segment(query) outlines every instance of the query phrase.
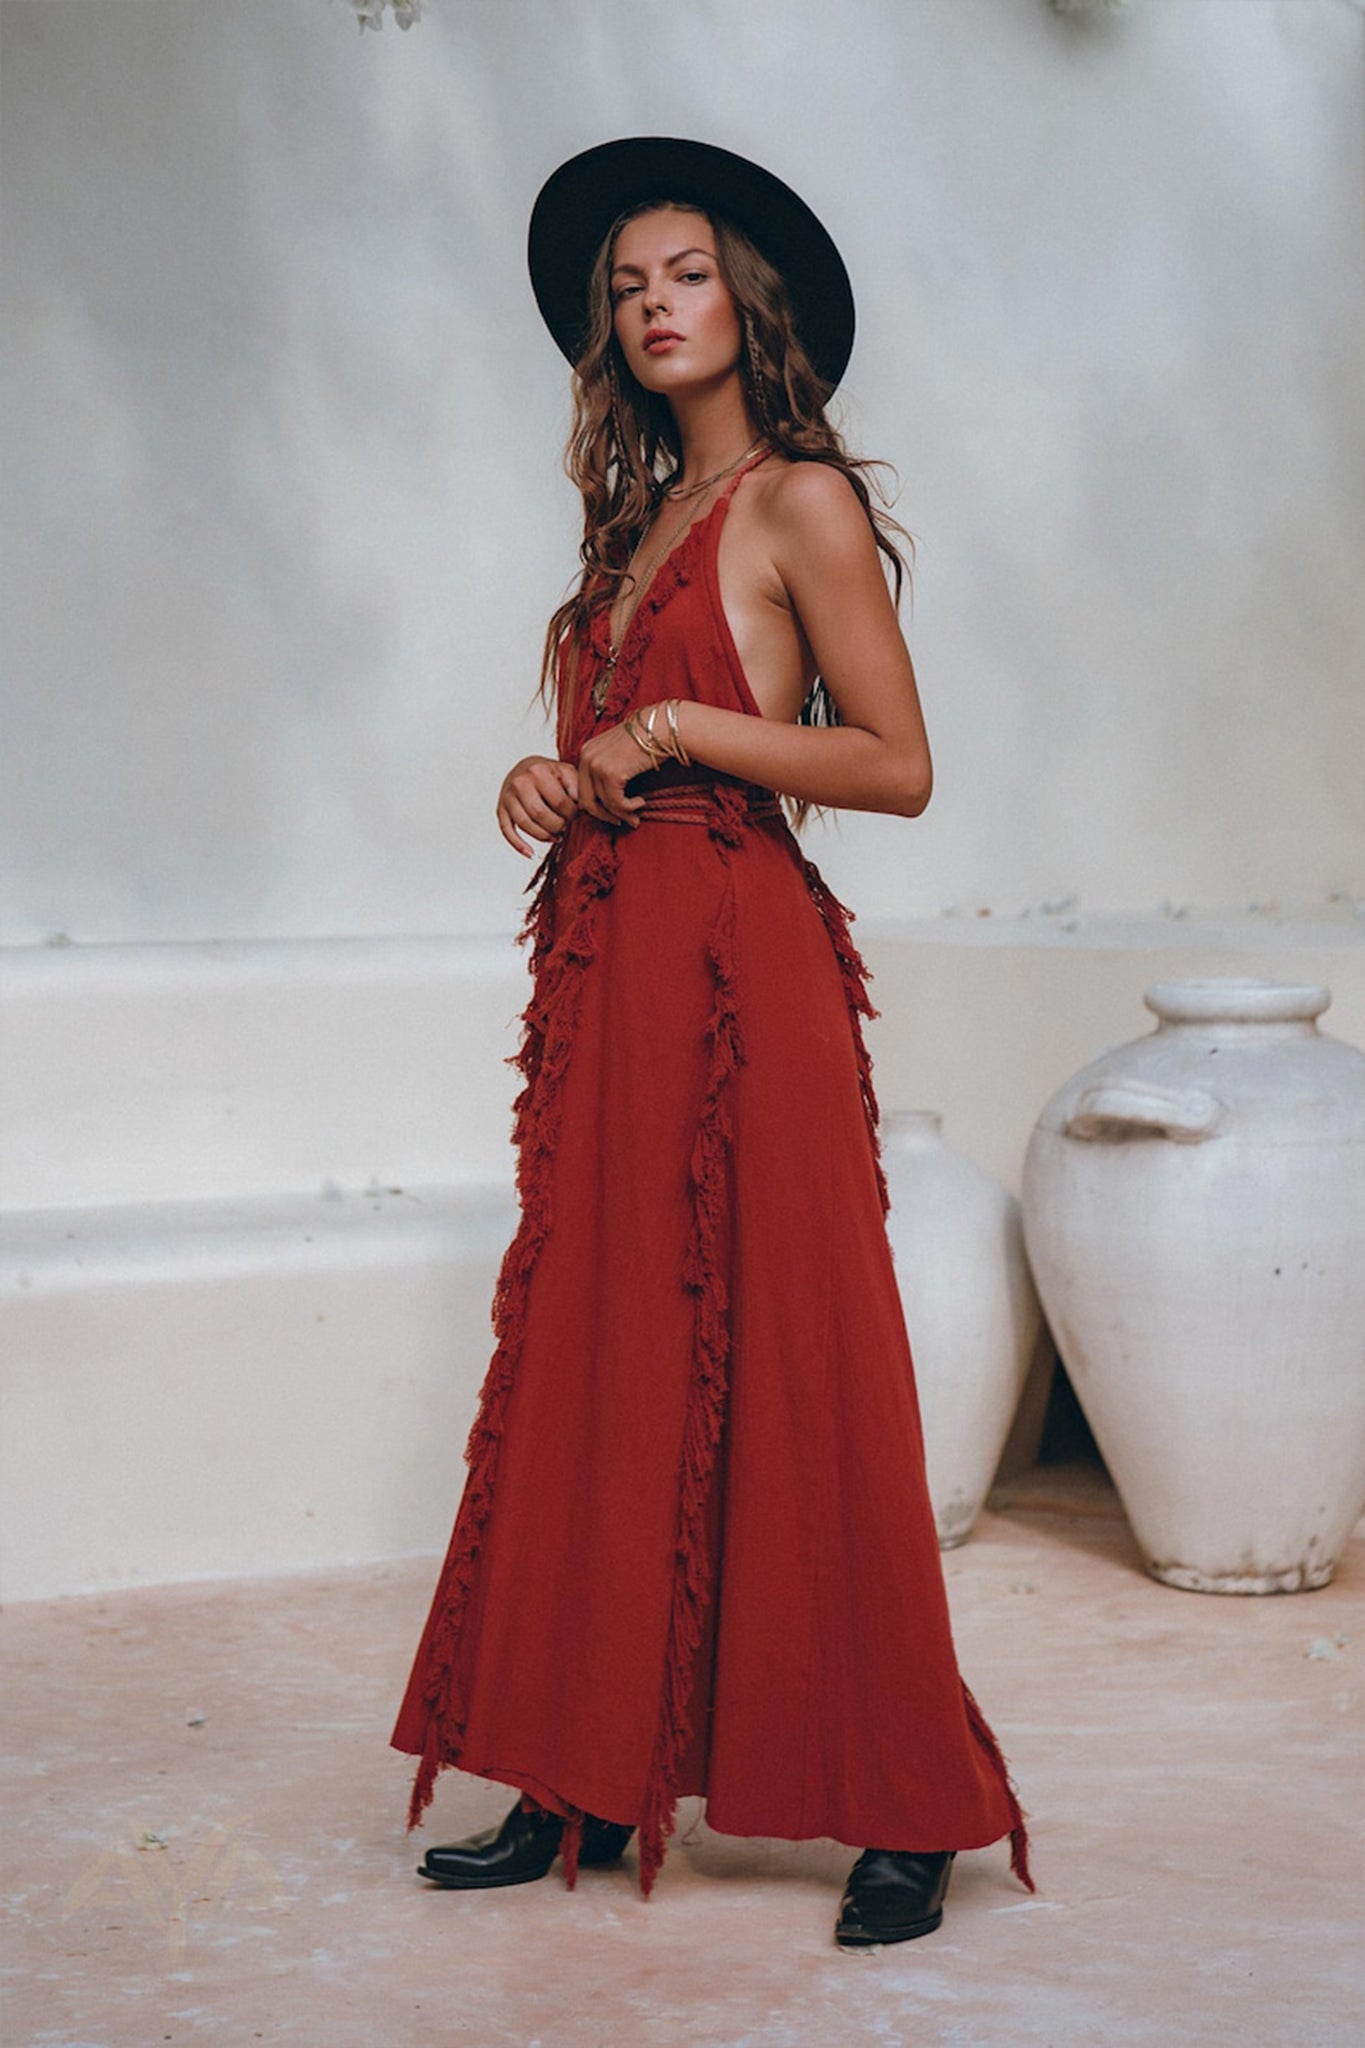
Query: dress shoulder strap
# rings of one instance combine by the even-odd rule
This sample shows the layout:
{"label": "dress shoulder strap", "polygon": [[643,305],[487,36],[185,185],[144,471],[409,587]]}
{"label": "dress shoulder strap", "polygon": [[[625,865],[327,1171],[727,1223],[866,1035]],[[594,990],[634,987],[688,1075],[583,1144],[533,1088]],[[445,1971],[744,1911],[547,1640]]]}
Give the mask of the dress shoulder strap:
{"label": "dress shoulder strap", "polygon": [[748,473],[770,457],[773,451],[770,447],[765,446],[735,473],[717,499],[717,504],[728,502],[741,482]]}

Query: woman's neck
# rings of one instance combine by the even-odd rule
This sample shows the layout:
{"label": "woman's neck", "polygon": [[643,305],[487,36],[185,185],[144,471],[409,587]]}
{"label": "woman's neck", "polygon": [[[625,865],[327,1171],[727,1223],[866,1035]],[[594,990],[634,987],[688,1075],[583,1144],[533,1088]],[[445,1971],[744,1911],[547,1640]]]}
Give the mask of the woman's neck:
{"label": "woman's neck", "polygon": [[732,376],[717,391],[679,396],[671,401],[681,445],[680,466],[675,480],[677,487],[686,488],[733,462],[756,440],[758,430],[746,407],[738,376]]}

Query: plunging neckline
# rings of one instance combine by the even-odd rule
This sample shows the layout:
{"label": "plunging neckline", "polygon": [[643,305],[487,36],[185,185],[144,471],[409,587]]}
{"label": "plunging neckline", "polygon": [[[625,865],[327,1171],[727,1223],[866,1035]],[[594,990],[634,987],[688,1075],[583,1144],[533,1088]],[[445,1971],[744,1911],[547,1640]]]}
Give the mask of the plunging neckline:
{"label": "plunging neckline", "polygon": [[703,534],[720,509],[728,506],[738,487],[747,475],[770,457],[774,451],[766,446],[741,467],[707,510],[691,523],[654,566],[647,582],[639,595],[619,641],[613,641],[611,634],[611,605],[598,613],[593,623],[597,628],[598,652],[603,662],[611,662],[614,653],[613,669],[619,674],[632,636],[643,613],[657,613],[681,579],[675,574],[652,605],[650,599],[663,577],[699,534]]}
{"label": "plunging neckline", "polygon": [[618,640],[611,636],[611,606],[601,615],[605,622],[607,638],[605,654],[609,660],[614,648],[618,666],[622,658],[635,624],[660,578],[677,556],[681,554],[697,533],[701,532],[720,506],[728,502],[729,492],[722,492],[705,512],[691,522],[652,567],[648,579],[638,594]]}
{"label": "plunging neckline", "polygon": [[687,529],[655,566],[633,610],[619,643],[613,645],[609,636],[609,608],[597,613],[592,621],[593,643],[598,665],[585,694],[594,725],[611,720],[623,683],[628,696],[634,685],[632,665],[643,634],[646,647],[658,615],[687,578],[697,538],[705,535],[717,512],[730,501],[726,492]]}
{"label": "plunging neckline", "polygon": [[[728,504],[742,480],[774,452],[770,445],[761,445],[741,463],[707,511],[684,526],[666,552],[652,565],[647,582],[640,589],[618,640],[611,632],[611,616],[615,606],[615,599],[606,609],[608,639],[607,658],[614,656],[618,664],[636,617],[643,608],[648,594],[675,554],[681,551],[695,530],[704,528],[719,507]],[[666,489],[662,501],[666,503],[668,494]],[[710,482],[721,480],[713,477]]]}
{"label": "plunging neckline", "polygon": [[618,722],[639,685],[639,672],[654,639],[658,619],[680,588],[700,578],[707,612],[715,612],[722,655],[733,676],[743,709],[762,715],[748,687],[720,597],[713,539],[723,516],[744,477],[774,452],[765,448],[733,477],[706,513],[701,514],[656,565],[613,654],[610,638],[609,605],[592,613],[582,645],[588,657],[588,676],[580,676],[570,717],[578,746],[603,725]]}

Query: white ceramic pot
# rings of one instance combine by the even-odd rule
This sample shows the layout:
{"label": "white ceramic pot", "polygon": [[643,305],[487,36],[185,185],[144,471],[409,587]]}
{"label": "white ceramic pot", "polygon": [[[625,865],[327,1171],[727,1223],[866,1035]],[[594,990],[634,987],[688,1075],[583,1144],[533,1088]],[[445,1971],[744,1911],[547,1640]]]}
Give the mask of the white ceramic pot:
{"label": "white ceramic pot", "polygon": [[926,1447],[928,1484],[941,1547],[951,1548],[967,1539],[993,1479],[1037,1343],[1041,1314],[1024,1253],[1018,1203],[985,1172],[943,1142],[939,1114],[917,1110],[890,1114],[883,1124],[883,1159],[891,1201],[888,1227],[912,1351]]}
{"label": "white ceramic pot", "polygon": [[1024,1169],[1023,1204],[1027,1248],[1052,1331],[1152,1574],[1175,1587],[1230,1593],[1293,1591],[1326,1585],[1365,1498],[1365,1055],[1320,1033],[1315,1021],[1331,1001],[1327,989],[1214,979],[1159,985],[1145,994],[1159,1028],[1087,1065],[1051,1099],[1033,1132]]}

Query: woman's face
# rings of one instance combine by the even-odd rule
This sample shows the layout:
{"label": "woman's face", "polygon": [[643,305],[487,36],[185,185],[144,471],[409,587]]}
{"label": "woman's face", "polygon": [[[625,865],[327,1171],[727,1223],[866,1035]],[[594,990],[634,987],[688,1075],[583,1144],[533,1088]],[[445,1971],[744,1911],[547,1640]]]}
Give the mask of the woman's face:
{"label": "woman's face", "polygon": [[717,382],[736,372],[741,348],[741,323],[718,266],[714,230],[703,214],[676,208],[663,208],[632,218],[618,234],[610,279],[616,334],[628,367],[642,386],[665,397]]}

